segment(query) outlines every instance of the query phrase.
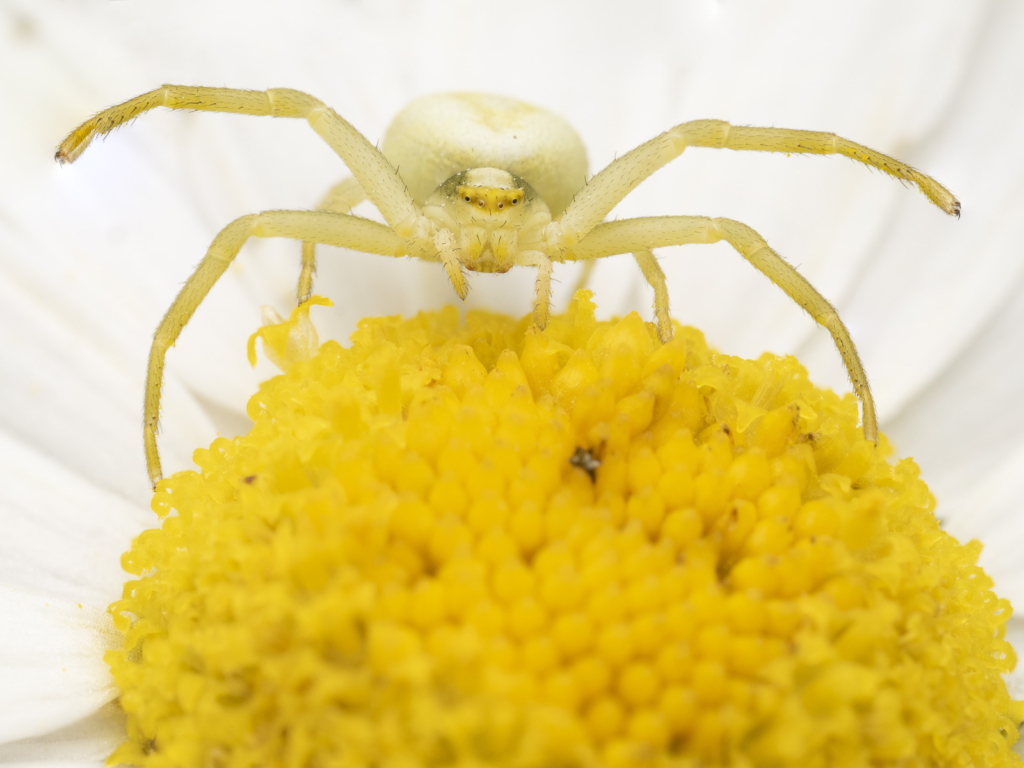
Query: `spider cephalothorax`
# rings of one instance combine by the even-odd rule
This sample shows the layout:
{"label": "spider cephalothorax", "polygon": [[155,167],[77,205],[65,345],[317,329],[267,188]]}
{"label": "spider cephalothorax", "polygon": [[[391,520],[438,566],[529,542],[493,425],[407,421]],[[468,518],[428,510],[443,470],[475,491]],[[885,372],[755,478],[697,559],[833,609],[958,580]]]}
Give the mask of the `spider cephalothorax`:
{"label": "spider cephalothorax", "polygon": [[483,167],[463,171],[446,180],[425,203],[422,213],[437,227],[458,233],[459,260],[466,269],[477,272],[504,273],[516,264],[516,256],[525,248],[540,249],[545,227],[551,222],[551,215],[546,205],[526,181],[505,170]]}
{"label": "spider cephalothorax", "polygon": [[[536,323],[543,328],[548,321],[553,264],[631,253],[653,290],[659,337],[665,342],[673,335],[665,277],[651,249],[663,246],[726,241],[831,333],[863,408],[864,437],[877,440],[877,424],[867,378],[848,331],[829,302],[753,230],[734,220],[693,216],[673,216],[602,222],[615,205],[642,181],[691,146],[776,152],[843,155],[912,183],[946,213],[959,216],[960,204],[941,184],[901,162],[833,134],[800,130],[736,126],[715,119],[682,123],[618,158],[587,182],[586,154],[580,139],[565,121],[549,112],[515,100],[481,94],[446,94],[417,100],[399,114],[385,136],[383,153],[326,104],[307,94],[286,88],[258,91],[167,85],[103,111],[78,127],[58,146],[57,160],[72,163],[93,139],[155,107],[302,118],[335,150],[354,175],[332,188],[317,210],[270,211],[240,217],[222,230],[168,311],[155,333],[147,374],[144,435],[149,474],[154,484],[162,477],[156,441],[164,357],[204,297],[250,237],[288,237],[304,243],[298,294],[300,303],[310,298],[317,243],[395,257],[408,255],[442,264],[458,295],[464,299],[469,289],[464,272],[504,272],[517,265],[538,268],[534,312]],[[364,198],[374,203],[387,225],[347,213]]]}

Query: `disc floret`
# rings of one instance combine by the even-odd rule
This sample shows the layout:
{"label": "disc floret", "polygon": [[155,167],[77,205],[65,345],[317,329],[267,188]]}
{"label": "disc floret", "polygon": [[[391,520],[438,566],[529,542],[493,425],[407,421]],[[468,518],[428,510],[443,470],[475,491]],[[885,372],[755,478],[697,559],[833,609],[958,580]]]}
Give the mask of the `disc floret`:
{"label": "disc floret", "polygon": [[765,356],[753,362],[714,353],[695,330],[679,327],[667,345],[637,315],[598,323],[588,291],[578,293],[569,311],[540,331],[530,321],[472,312],[461,325],[455,311],[362,321],[349,349],[328,341],[315,356],[279,354],[285,373],[264,383],[250,402],[251,434],[195,452],[200,471],[180,473],[160,483],[152,505],[164,524],[138,538],[123,565],[137,576],[111,610],[126,636],[125,649],[108,656],[128,715],[129,739],[110,759],[147,765],[697,765],[831,766],[861,764],[1002,765],[1017,761],[1010,748],[1024,711],[1000,678],[1016,661],[1002,634],[1011,610],[975,563],[981,545],[960,545],[938,527],[933,500],[911,459],[889,464],[884,435],[877,449],[858,429],[856,400],[814,388],[795,359]]}

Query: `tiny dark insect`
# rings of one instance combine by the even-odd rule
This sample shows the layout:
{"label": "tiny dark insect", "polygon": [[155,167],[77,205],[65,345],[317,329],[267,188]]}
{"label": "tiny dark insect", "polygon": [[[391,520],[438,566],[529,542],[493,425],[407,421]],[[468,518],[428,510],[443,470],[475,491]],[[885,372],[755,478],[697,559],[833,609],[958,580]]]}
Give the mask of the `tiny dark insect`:
{"label": "tiny dark insect", "polygon": [[581,447],[577,447],[572,457],[570,457],[569,462],[572,466],[582,469],[588,474],[592,482],[596,482],[596,472],[601,464],[600,460],[594,457],[590,450]]}

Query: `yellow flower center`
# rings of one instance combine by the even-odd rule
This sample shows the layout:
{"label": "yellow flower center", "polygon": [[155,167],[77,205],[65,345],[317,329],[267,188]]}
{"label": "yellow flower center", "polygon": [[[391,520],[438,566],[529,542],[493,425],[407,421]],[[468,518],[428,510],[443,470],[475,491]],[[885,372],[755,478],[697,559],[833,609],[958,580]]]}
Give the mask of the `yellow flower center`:
{"label": "yellow flower center", "polygon": [[910,459],[891,465],[858,429],[856,400],[813,388],[796,360],[765,355],[755,362],[713,353],[698,332],[684,327],[664,346],[635,313],[619,321],[596,322],[589,292],[579,292],[568,312],[539,333],[529,321],[471,312],[462,326],[453,308],[416,317],[363,320],[348,350],[333,342],[311,349],[306,305],[286,323],[260,333],[286,373],[264,383],[247,408],[256,425],[248,435],[195,452],[200,472],[182,472],[161,483],[152,503],[163,527],[142,533],[122,562],[136,576],[110,610],[125,635],[124,650],[108,654],[128,719],[128,740],[110,759],[149,766],[382,766],[705,766],[1004,765],[1018,761],[1011,750],[1024,707],[1010,699],[1000,674],[1012,670],[1016,657],[1003,636],[1010,609],[975,563],[980,544],[961,545],[938,528],[933,499]]}

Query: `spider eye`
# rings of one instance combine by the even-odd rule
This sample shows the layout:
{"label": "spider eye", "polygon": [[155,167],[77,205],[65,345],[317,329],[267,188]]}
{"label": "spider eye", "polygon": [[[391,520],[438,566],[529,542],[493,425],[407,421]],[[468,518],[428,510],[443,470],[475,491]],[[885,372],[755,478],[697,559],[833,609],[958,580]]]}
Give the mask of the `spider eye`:
{"label": "spider eye", "polygon": [[472,199],[468,196],[465,196],[464,200],[467,202],[470,202],[471,200]]}
{"label": "spider eye", "polygon": [[504,205],[504,203],[503,202],[499,202],[497,205],[498,210],[499,209],[503,209]]}
{"label": "spider eye", "polygon": [[480,200],[478,200],[478,207],[483,208],[485,203],[486,202],[482,199]]}
{"label": "spider eye", "polygon": [[518,198],[513,198],[512,200],[512,204],[514,205],[518,204],[519,200]]}

